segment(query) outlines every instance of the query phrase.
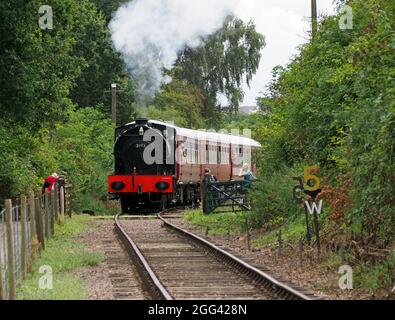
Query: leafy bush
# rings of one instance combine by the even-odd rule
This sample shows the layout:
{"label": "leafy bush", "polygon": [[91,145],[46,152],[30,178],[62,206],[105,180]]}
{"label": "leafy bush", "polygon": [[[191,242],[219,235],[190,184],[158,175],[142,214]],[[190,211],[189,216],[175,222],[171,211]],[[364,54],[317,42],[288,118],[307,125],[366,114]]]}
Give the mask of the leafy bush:
{"label": "leafy bush", "polygon": [[[262,213],[262,222],[267,222],[271,215],[283,216],[289,209],[290,196],[289,189],[291,181],[285,182],[294,167],[299,165],[298,176],[302,171],[302,165],[320,164],[320,175],[325,178],[331,194],[333,207],[344,211],[336,214],[337,224],[344,223],[356,241],[387,245],[395,237],[395,195],[394,191],[395,153],[394,143],[395,139],[395,18],[392,4],[385,0],[355,0],[346,2],[353,7],[354,25],[352,30],[341,30],[338,25],[338,17],[327,17],[323,19],[316,37],[312,42],[301,46],[300,54],[285,68],[276,68],[274,72],[275,78],[268,88],[268,94],[258,100],[262,109],[271,111],[259,123],[260,127],[255,134],[264,147],[260,169],[262,182],[258,187],[255,199]],[[347,203],[334,197],[347,187]],[[343,181],[337,177],[349,177]]]}
{"label": "leafy bush", "polygon": [[[107,191],[107,176],[113,172],[112,164],[113,160],[112,154],[113,144],[113,127],[109,119],[97,110],[90,108],[86,108],[75,111],[69,112],[70,118],[66,124],[58,124],[53,134],[52,146],[57,149],[56,159],[58,160],[58,169],[61,173],[65,173],[73,185],[73,201],[76,210],[90,209],[93,210],[100,208],[96,201],[106,197]],[[96,199],[87,203],[87,199]]]}
{"label": "leafy bush", "polygon": [[[252,214],[254,225],[258,227],[258,226],[270,224],[273,225],[280,224],[285,219],[278,219],[283,218],[289,219],[295,217],[299,211],[298,206],[294,201],[292,197],[292,189],[296,182],[292,180],[292,177],[299,176],[302,169],[299,165],[292,168],[288,168],[284,166],[282,170],[271,172],[270,171],[262,172],[258,181],[254,183],[254,186],[250,196],[253,203],[253,214]],[[274,219],[278,222],[273,223]]]}
{"label": "leafy bush", "polygon": [[0,196],[3,200],[31,190],[33,186],[39,190],[45,177],[53,172],[65,175],[73,185],[73,202],[76,210],[89,209],[97,211],[104,211],[98,200],[107,196],[107,175],[112,173],[113,125],[101,112],[91,108],[68,111],[68,120],[63,123],[56,123],[54,130],[43,129],[33,137],[27,130],[20,128],[12,129],[4,127],[0,129],[0,184],[1,188]]}

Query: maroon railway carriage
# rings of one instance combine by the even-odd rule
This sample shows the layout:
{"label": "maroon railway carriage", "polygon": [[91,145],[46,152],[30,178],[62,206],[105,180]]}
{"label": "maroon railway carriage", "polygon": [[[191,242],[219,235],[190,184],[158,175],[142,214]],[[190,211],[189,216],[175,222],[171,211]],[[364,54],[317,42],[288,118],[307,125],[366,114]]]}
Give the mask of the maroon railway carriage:
{"label": "maroon railway carriage", "polygon": [[200,186],[203,180],[205,169],[208,168],[219,181],[240,180],[239,173],[243,165],[247,163],[254,173],[253,157],[260,144],[248,138],[233,135],[187,129],[178,127],[158,121],[142,119],[137,120],[116,129],[114,153],[115,159],[115,174],[108,177],[108,192],[121,200],[122,209],[123,213],[134,213],[151,212],[171,204],[191,204],[200,202]]}

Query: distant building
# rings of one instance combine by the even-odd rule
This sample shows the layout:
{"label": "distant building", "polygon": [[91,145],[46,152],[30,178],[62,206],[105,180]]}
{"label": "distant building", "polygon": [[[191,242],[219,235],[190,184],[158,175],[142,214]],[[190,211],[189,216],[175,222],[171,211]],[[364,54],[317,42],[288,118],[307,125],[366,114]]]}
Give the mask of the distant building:
{"label": "distant building", "polygon": [[[253,105],[255,106],[240,106],[238,110],[240,114],[246,115],[250,115],[254,114],[259,113],[262,115],[268,115],[270,111],[270,107],[266,107],[260,108],[259,106]],[[221,110],[224,112],[231,112],[231,107],[229,106],[220,106],[220,110]]]}
{"label": "distant building", "polygon": [[[240,106],[238,110],[239,112],[239,113],[247,115],[253,114],[259,111],[259,107],[257,106]],[[221,110],[225,112],[229,112],[231,111],[231,107],[229,106],[221,106]]]}
{"label": "distant building", "polygon": [[259,112],[259,107],[255,105],[256,106],[240,106],[239,108],[239,112],[245,114],[249,115],[252,114]]}

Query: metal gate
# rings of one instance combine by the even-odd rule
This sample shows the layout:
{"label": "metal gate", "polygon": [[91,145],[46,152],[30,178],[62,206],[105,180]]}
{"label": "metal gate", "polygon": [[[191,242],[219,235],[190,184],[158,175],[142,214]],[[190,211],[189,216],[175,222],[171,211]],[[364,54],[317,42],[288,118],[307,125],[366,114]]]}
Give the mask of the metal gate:
{"label": "metal gate", "polygon": [[203,203],[203,211],[206,215],[212,212],[218,208],[226,208],[221,212],[236,211],[250,211],[251,207],[247,197],[249,189],[246,185],[245,181],[234,181],[214,182],[210,181],[210,176],[206,175],[204,180],[203,197],[202,195]]}

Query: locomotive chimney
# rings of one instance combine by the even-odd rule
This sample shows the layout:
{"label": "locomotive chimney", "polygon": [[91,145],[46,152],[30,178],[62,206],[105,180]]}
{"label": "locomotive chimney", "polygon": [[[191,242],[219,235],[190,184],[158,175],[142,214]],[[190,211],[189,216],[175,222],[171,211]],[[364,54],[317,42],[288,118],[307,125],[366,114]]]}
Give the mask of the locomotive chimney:
{"label": "locomotive chimney", "polygon": [[135,121],[137,125],[146,125],[148,121],[148,119],[144,118],[137,118]]}

